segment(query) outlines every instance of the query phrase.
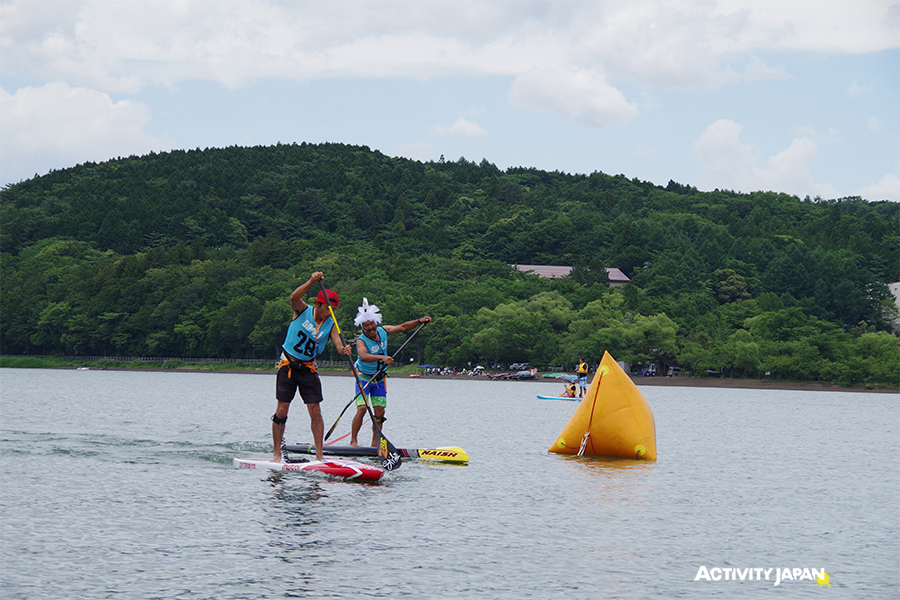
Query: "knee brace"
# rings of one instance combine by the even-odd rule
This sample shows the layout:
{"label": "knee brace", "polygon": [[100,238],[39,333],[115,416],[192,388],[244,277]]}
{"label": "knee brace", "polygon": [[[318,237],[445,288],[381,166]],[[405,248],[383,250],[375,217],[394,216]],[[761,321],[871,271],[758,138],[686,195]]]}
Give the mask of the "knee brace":
{"label": "knee brace", "polygon": [[286,415],[283,419],[278,417],[277,414],[273,414],[272,418],[271,419],[274,423],[279,425],[283,425],[285,424],[287,420],[287,416]]}

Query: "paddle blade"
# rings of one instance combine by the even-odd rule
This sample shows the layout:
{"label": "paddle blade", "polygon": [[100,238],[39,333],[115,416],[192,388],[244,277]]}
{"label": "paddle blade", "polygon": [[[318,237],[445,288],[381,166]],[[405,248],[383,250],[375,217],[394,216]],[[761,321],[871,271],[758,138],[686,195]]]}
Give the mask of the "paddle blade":
{"label": "paddle blade", "polygon": [[381,463],[383,468],[387,471],[391,471],[402,466],[402,456],[400,452],[390,444],[386,438],[382,435],[379,440],[378,455],[383,459]]}

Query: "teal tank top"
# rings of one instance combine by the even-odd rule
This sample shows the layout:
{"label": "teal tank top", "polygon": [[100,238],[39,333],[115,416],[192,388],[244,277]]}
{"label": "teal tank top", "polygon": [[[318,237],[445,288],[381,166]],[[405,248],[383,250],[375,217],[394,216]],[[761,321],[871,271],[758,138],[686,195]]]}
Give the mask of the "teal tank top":
{"label": "teal tank top", "polygon": [[314,321],[314,306],[307,306],[307,309],[290,322],[283,346],[283,348],[293,356],[302,361],[311,361],[324,351],[329,336],[333,325],[333,321],[330,316],[318,327]]}
{"label": "teal tank top", "polygon": [[[381,327],[377,327],[377,332],[379,337],[379,341],[372,340],[363,334],[359,339],[363,340],[368,353],[376,355],[387,355],[388,336],[386,331]],[[356,366],[357,370],[366,375],[373,375],[384,365],[383,361],[370,362],[361,360],[359,357],[356,362]]]}

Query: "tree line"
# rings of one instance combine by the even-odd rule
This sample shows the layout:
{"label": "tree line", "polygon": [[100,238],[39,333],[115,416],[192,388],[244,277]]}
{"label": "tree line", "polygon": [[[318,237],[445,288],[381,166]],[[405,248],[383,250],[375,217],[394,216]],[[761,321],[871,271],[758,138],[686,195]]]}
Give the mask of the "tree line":
{"label": "tree line", "polygon": [[[895,328],[896,311],[886,283],[900,280],[898,204],[857,199],[802,199],[773,192],[700,191],[671,181],[666,187],[598,172],[581,176],[526,168],[499,169],[486,161],[420,162],[386,156],[362,146],[293,144],[264,147],[179,151],[79,165],[5,187],[0,193],[0,341],[4,354],[124,355],[245,358],[272,358],[290,316],[288,295],[317,269],[341,296],[338,318],[348,330],[363,295],[380,306],[389,324],[429,313],[436,319],[416,340],[422,361],[457,367],[489,362],[571,367],[582,356],[598,359],[604,350],[629,363],[661,362],[702,374],[712,369],[730,376],[849,382],[897,382],[900,353]],[[517,271],[511,264],[572,265],[570,276],[552,281]],[[608,288],[605,267],[617,267],[632,278],[626,287]]]}

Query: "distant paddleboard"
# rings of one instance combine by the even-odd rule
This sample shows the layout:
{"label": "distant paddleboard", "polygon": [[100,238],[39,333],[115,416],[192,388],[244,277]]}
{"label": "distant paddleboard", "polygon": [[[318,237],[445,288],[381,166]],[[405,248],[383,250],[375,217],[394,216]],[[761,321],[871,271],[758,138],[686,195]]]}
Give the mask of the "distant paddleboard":
{"label": "distant paddleboard", "polygon": [[295,463],[276,463],[267,458],[234,458],[233,463],[236,468],[247,469],[264,469],[283,472],[292,471],[299,471],[327,476],[350,481],[371,482],[379,482],[386,472],[380,467],[370,464],[338,459],[323,461],[314,461]]}
{"label": "distant paddleboard", "polygon": [[539,399],[558,400],[579,401],[582,399],[578,397],[563,397],[547,396],[538,394],[537,397]]}

